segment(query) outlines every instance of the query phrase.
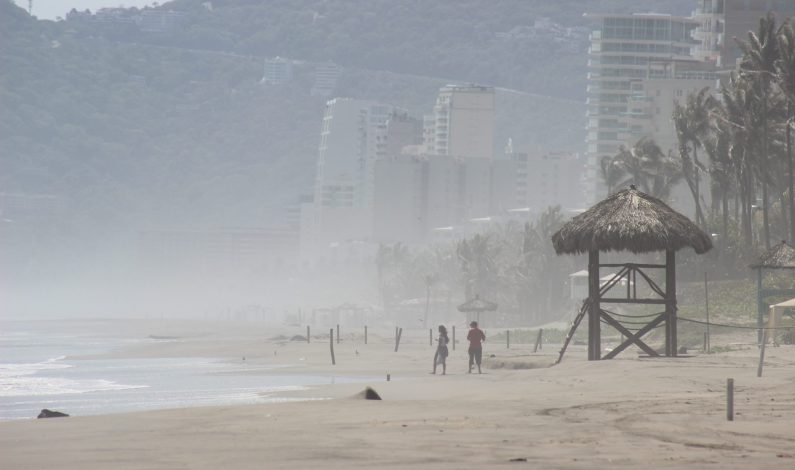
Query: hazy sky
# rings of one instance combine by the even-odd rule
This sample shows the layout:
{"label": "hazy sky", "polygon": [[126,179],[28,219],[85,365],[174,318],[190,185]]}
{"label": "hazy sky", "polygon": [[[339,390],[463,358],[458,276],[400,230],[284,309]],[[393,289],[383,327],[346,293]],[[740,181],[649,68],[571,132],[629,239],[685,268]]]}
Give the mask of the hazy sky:
{"label": "hazy sky", "polygon": [[[124,6],[125,7],[140,7],[152,4],[154,0],[33,0],[32,14],[40,19],[49,19],[53,20],[58,16],[62,17],[73,8],[80,10],[89,9],[93,12],[100,8]],[[16,4],[26,9],[28,8],[28,0],[15,0]],[[167,0],[161,0],[160,3],[166,3]]]}

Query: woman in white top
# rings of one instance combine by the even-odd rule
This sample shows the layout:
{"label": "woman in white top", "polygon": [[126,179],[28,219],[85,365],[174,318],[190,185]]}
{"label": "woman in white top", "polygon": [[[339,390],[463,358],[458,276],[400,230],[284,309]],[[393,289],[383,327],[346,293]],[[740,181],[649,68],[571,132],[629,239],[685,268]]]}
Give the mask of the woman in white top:
{"label": "woman in white top", "polygon": [[435,352],[433,370],[432,374],[436,374],[437,365],[442,365],[442,375],[446,375],[446,359],[448,355],[448,348],[449,338],[445,326],[441,325],[438,327],[439,335],[437,342],[438,344]]}

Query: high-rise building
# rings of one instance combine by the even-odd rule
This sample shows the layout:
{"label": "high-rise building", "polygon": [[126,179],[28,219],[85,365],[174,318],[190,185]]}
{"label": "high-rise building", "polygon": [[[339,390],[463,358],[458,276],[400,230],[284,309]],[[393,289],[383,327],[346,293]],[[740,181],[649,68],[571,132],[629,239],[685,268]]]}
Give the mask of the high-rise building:
{"label": "high-rise building", "polygon": [[583,174],[584,162],[582,157],[577,154],[558,152],[549,152],[529,157],[527,161],[527,205],[534,213],[539,213],[551,206],[559,205],[565,210],[580,209],[584,199],[580,182]]}
{"label": "high-rise building", "polygon": [[402,158],[389,158],[378,160],[375,166],[375,192],[373,212],[374,223],[373,228],[374,241],[381,243],[396,243],[413,244],[421,242],[425,233],[425,201],[424,178],[425,164],[417,157],[406,156]]}
{"label": "high-rise building", "polygon": [[491,159],[437,155],[404,156],[400,158],[389,158],[376,161],[374,211],[374,240],[383,243],[419,243],[431,241],[432,233],[440,228],[459,226],[473,219],[484,219],[522,206],[526,201],[517,201],[517,195],[524,194],[525,189],[518,186],[528,183],[517,178],[518,161],[511,158]]}
{"label": "high-rise building", "polygon": [[387,123],[396,110],[392,106],[370,101],[345,98],[336,98],[327,102],[322,122],[313,203],[302,207],[302,252],[307,255],[317,248],[341,241],[370,239],[372,232],[373,184],[375,161],[385,156],[387,149],[386,145]]}
{"label": "high-rise building", "polygon": [[693,50],[693,55],[698,58],[709,62],[721,68],[730,69],[734,68],[737,59],[741,56],[741,52],[734,38],[742,40],[747,40],[748,31],[757,32],[760,18],[770,10],[777,15],[779,23],[795,14],[795,0],[698,0],[696,9],[693,13],[693,18],[699,22],[699,26],[693,33],[693,37],[698,41]]}
{"label": "high-rise building", "polygon": [[448,85],[440,89],[432,115],[426,115],[424,137],[426,151],[430,154],[455,156],[456,157],[492,158],[493,152],[494,119],[495,111],[495,97],[493,87]]}
{"label": "high-rise building", "polygon": [[628,127],[618,135],[625,142],[625,146],[630,147],[642,137],[648,137],[654,140],[664,152],[677,151],[678,141],[671,117],[676,103],[685,104],[688,94],[696,92],[705,87],[714,88],[718,81],[718,74],[710,63],[690,61],[662,61],[650,63],[648,77],[632,84],[632,92],[628,101]]}
{"label": "high-rise building", "polygon": [[[615,155],[621,146],[630,146],[656,126],[658,135],[669,136],[672,132],[670,114],[659,103],[672,103],[677,94],[686,95],[686,91],[701,85],[709,85],[714,76],[709,75],[708,66],[689,55],[696,42],[690,35],[699,24],[695,19],[656,14],[634,14],[630,15],[587,15],[597,21],[597,27],[590,37],[587,112],[587,161],[592,170],[598,167],[602,157]],[[592,178],[586,192],[589,197],[588,203],[594,203],[601,193],[598,178]],[[652,88],[649,80],[658,80]]]}
{"label": "high-rise building", "polygon": [[391,115],[386,124],[386,157],[391,158],[398,158],[408,150],[407,147],[416,147],[422,144],[423,140],[423,122],[405,112],[399,113],[396,112]]}
{"label": "high-rise building", "polygon": [[385,140],[386,124],[394,109],[392,106],[380,104],[375,102],[345,98],[336,98],[327,102],[322,123],[316,177],[315,202],[324,207],[362,207],[370,205],[368,200],[372,163],[386,152]]}

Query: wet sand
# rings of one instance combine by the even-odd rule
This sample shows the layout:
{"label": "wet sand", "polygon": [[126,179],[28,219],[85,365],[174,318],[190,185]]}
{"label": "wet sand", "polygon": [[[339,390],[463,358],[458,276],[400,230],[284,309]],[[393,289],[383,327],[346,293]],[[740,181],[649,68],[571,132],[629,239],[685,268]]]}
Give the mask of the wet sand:
{"label": "wet sand", "polygon": [[[99,416],[0,422],[0,468],[106,469],[111,468],[411,468],[636,468],[795,468],[795,346],[767,348],[764,377],[756,378],[758,351],[754,346],[728,353],[664,359],[642,358],[632,349],[613,361],[587,362],[582,347],[571,348],[562,364],[550,368],[559,346],[546,344],[542,352],[533,353],[531,345],[484,344],[484,375],[466,373],[466,347],[460,343],[448,360],[448,376],[431,375],[433,347],[428,344],[428,331],[406,331],[399,351],[394,353],[394,339],[387,329],[370,333],[370,344],[364,346],[361,336],[345,335],[335,349],[337,365],[331,366],[328,339],[318,335],[311,344],[286,340],[303,329],[281,330],[286,338],[266,339],[274,331],[258,326],[228,328],[168,325],[142,327],[137,332],[180,338],[119,351],[102,357],[216,357],[255,364],[293,364],[288,370],[300,374],[311,373],[380,377],[370,384],[384,400],[369,401],[354,397],[365,384],[343,384],[290,393],[284,397],[329,398],[324,400],[254,405],[194,408]],[[726,378],[735,378],[735,421],[726,421]]]}

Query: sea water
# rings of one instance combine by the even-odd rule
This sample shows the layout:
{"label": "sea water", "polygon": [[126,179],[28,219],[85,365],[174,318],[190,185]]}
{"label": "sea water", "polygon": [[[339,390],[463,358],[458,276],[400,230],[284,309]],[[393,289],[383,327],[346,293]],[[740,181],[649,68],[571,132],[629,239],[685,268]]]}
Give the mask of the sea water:
{"label": "sea water", "polygon": [[238,364],[214,358],[76,359],[70,357],[108,352],[147,342],[181,341],[177,339],[132,338],[120,336],[62,332],[51,324],[21,322],[3,322],[0,332],[0,420],[35,418],[43,407],[75,415],[88,415],[196,406],[259,403],[290,400],[277,395],[281,392],[304,389],[310,386],[346,382],[368,381],[366,377],[345,377],[286,373],[289,364],[278,366],[250,365],[241,359]]}

